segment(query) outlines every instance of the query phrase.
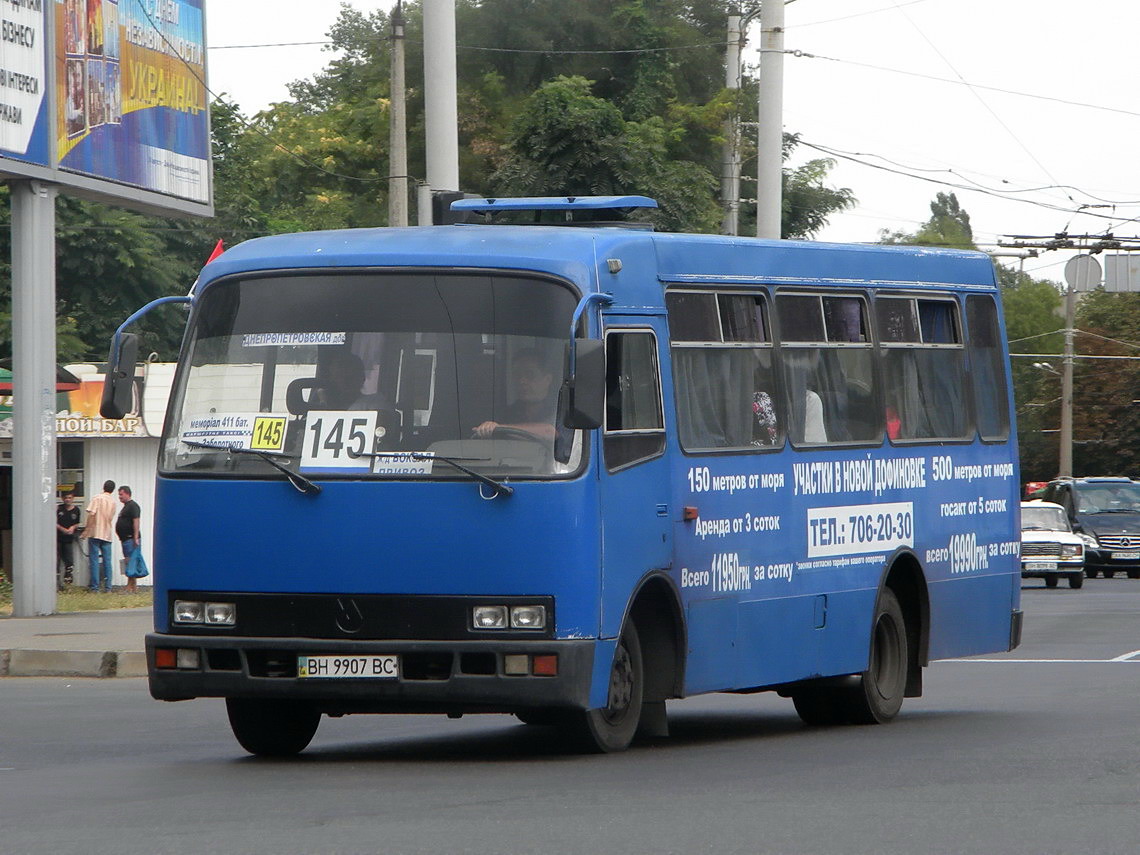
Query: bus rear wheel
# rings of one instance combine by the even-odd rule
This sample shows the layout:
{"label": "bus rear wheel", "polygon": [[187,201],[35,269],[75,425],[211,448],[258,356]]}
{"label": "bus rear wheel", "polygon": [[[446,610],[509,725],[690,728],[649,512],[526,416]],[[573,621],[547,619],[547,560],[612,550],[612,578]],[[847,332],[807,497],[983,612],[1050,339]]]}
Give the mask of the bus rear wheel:
{"label": "bus rear wheel", "polygon": [[878,602],[872,633],[872,641],[869,667],[861,676],[856,686],[848,690],[847,706],[849,719],[856,724],[886,723],[895,717],[901,708],[906,685],[908,658],[907,636],[905,622],[898,600],[890,589],[884,589]]}
{"label": "bus rear wheel", "polygon": [[277,757],[293,756],[304,750],[313,738],[320,721],[320,713],[310,705],[301,702],[257,699],[227,698],[226,703],[228,716],[233,734],[241,746],[250,753],[258,756]]}
{"label": "bus rear wheel", "polygon": [[619,640],[611,669],[606,707],[594,710],[575,711],[567,722],[567,730],[583,750],[596,753],[611,753],[625,750],[630,744],[637,730],[641,714],[644,686],[643,658],[636,628],[631,622],[624,630]]}
{"label": "bus rear wheel", "polygon": [[896,597],[890,589],[884,589],[877,605],[873,625],[869,667],[865,672],[850,679],[850,684],[807,687],[792,694],[793,703],[802,721],[810,726],[822,726],[846,723],[865,724],[885,723],[895,717],[901,708],[906,684],[908,653],[905,620]]}

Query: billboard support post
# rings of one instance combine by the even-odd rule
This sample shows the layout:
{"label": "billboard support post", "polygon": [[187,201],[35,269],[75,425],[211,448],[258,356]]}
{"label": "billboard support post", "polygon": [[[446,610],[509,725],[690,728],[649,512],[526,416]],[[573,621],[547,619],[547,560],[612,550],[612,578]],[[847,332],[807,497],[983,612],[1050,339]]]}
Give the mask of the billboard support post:
{"label": "billboard support post", "polygon": [[55,304],[55,186],[37,181],[11,181],[13,397],[20,402],[13,412],[13,458],[16,464],[13,475],[13,615],[17,616],[50,615],[56,608],[55,508],[56,504],[55,417],[56,365]]}

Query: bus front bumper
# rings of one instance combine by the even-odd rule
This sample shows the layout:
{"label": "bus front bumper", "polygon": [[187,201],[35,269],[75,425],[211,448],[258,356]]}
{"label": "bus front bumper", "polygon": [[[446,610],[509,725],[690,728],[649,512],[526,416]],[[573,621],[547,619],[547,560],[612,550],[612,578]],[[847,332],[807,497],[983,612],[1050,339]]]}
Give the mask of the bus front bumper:
{"label": "bus front bumper", "polygon": [[[354,641],[299,638],[255,638],[151,633],[146,636],[146,652],[151,696],[160,700],[181,700],[202,697],[284,698],[313,701],[322,712],[335,714],[362,712],[423,713],[510,712],[539,708],[588,708],[596,642],[592,640],[464,641]],[[302,676],[304,665],[315,657],[336,657],[319,660],[327,671],[350,665],[375,666],[375,676]],[[349,663],[347,657],[365,657]]]}

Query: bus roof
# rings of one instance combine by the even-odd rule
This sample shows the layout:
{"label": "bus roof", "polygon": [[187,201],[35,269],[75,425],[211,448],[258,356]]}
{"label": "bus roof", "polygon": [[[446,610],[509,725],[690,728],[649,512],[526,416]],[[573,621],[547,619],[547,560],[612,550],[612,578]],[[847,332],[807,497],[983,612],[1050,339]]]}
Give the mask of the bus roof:
{"label": "bus roof", "polygon": [[619,259],[624,271],[635,272],[643,281],[649,271],[657,282],[728,284],[827,284],[857,286],[883,284],[920,287],[961,285],[973,288],[995,288],[995,274],[991,259],[981,252],[913,247],[768,240],[712,235],[662,233],[607,227],[580,227],[459,224],[446,226],[336,230],[270,236],[247,241],[229,250],[202,269],[199,289],[223,276],[253,272],[340,268],[413,267],[495,268],[548,273],[569,279],[584,291],[608,289],[607,259]]}

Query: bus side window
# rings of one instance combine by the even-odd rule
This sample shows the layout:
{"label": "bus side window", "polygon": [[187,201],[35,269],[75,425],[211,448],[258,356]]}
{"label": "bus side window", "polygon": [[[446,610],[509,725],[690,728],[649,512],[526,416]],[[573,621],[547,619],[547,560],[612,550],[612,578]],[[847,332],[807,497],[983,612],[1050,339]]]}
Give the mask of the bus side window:
{"label": "bus side window", "polygon": [[606,338],[607,395],[605,420],[604,451],[607,468],[613,471],[664,453],[665,439],[656,340],[651,331],[608,331]]}
{"label": "bus side window", "polygon": [[861,296],[830,296],[785,293],[778,295],[776,301],[783,344],[781,350],[786,383],[790,436],[798,443],[812,444],[878,441],[884,425],[877,405],[878,395],[864,300]]}
{"label": "bus side window", "polygon": [[1001,349],[1001,333],[998,323],[996,306],[992,297],[981,295],[970,295],[966,302],[970,370],[973,383],[978,430],[983,440],[1006,440],[1009,435],[1009,411],[1007,385]]}
{"label": "bus side window", "polygon": [[666,293],[679,441],[686,451],[775,448],[782,443],[783,415],[777,387],[766,302],[761,294],[678,289]]}

